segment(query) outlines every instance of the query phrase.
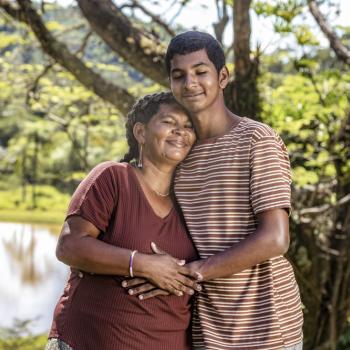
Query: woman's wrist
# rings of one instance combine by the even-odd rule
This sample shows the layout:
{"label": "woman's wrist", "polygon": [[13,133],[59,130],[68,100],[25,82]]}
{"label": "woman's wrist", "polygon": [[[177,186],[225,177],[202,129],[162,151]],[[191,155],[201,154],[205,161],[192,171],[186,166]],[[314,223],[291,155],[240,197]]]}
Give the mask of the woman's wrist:
{"label": "woman's wrist", "polygon": [[148,278],[149,276],[149,268],[150,263],[149,259],[150,255],[138,252],[137,251],[134,255],[132,263],[133,276],[135,277],[139,277]]}
{"label": "woman's wrist", "polygon": [[133,250],[130,254],[129,263],[129,276],[133,278],[134,277],[135,277],[133,266],[134,257],[137,252],[137,250]]}

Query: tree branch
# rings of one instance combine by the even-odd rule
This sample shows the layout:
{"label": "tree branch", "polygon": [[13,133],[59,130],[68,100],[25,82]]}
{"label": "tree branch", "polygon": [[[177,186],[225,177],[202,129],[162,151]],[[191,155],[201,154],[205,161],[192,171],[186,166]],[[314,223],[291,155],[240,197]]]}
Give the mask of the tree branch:
{"label": "tree branch", "polygon": [[19,10],[18,7],[13,6],[13,5],[10,1],[4,0],[0,0],[0,7],[9,15],[13,18],[17,20],[17,21],[26,22],[26,19],[24,14],[23,11]]}
{"label": "tree branch", "polygon": [[[176,13],[173,16],[170,20],[169,22],[170,26],[181,13],[184,8],[188,2],[188,0],[184,0],[180,2],[180,6]],[[169,10],[176,4],[177,0],[176,0],[169,6],[168,10]]]}
{"label": "tree branch", "polygon": [[[14,18],[18,20],[19,18],[29,25],[42,47],[43,51],[53,58],[59,64],[73,74],[79,82],[105,100],[108,101],[118,108],[122,113],[126,114],[134,101],[134,97],[127,92],[126,90],[107,81],[85,65],[83,61],[69,51],[68,47],[63,43],[57,40],[47,29],[42,19],[33,6],[30,0],[18,0],[19,7],[17,11],[21,11]],[[12,15],[7,9],[3,7],[5,1],[1,0],[0,6],[8,13]]]}
{"label": "tree branch", "polygon": [[30,103],[30,99],[35,96],[35,95],[37,91],[40,80],[49,72],[54,65],[54,64],[53,60],[46,65],[45,66],[41,73],[39,74],[31,85],[30,89],[27,92],[25,101],[26,105],[29,105]]}
{"label": "tree branch", "polygon": [[88,43],[88,41],[93,33],[91,32],[93,31],[89,31],[84,37],[82,41],[82,43],[80,47],[75,53],[77,56],[83,56],[84,54],[84,52]]}
{"label": "tree branch", "polygon": [[[162,21],[160,17],[156,15],[143,6],[140,2],[136,0],[132,0],[131,2],[133,2],[127,7],[137,8],[141,10],[141,11],[152,19],[152,21],[156,23],[160,26],[172,37],[176,35],[176,34],[166,23]],[[123,6],[126,7],[126,5]]]}
{"label": "tree branch", "polygon": [[142,73],[147,77],[164,86],[168,86],[168,80],[165,73],[164,64],[164,60],[165,48],[157,38],[149,33],[137,29],[114,3],[110,0],[77,0],[79,6],[83,14],[90,24],[93,30],[116,52],[138,71]]}
{"label": "tree branch", "polygon": [[87,170],[91,168],[87,160],[87,156],[82,154],[81,148],[82,148],[79,142],[69,131],[70,121],[63,120],[62,118],[51,113],[47,115],[47,119],[52,121],[60,125],[62,129],[66,134],[68,138],[71,142],[75,152],[79,159],[82,163],[84,167],[84,170]]}
{"label": "tree branch", "polygon": [[327,211],[332,208],[336,208],[337,207],[342,206],[350,202],[350,193],[342,197],[337,203],[330,205],[332,204],[325,204],[321,206],[302,209],[297,211],[297,212],[300,216],[314,214],[319,215]]}
{"label": "tree branch", "polygon": [[308,0],[308,5],[311,13],[315,19],[319,26],[322,31],[328,39],[331,47],[334,51],[339,60],[350,66],[350,50],[343,45],[335,32],[327,22],[325,18],[321,12],[317,3],[315,0]]}
{"label": "tree branch", "polygon": [[213,26],[216,38],[222,45],[223,43],[223,35],[227,24],[229,20],[229,17],[227,13],[227,4],[225,0],[223,0],[221,5],[223,9],[220,9],[220,0],[216,0],[216,6],[217,10],[218,20],[217,22],[213,23]]}

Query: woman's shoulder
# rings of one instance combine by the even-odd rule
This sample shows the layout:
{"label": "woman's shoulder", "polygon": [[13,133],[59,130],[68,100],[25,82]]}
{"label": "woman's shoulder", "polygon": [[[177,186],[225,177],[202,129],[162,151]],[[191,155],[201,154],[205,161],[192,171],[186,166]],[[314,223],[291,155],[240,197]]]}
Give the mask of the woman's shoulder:
{"label": "woman's shoulder", "polygon": [[120,178],[128,176],[128,163],[122,163],[115,161],[106,161],[101,163],[100,163],[93,168],[89,173],[86,178],[89,182],[102,181],[107,181],[111,180],[113,182]]}
{"label": "woman's shoulder", "polygon": [[102,171],[106,169],[112,169],[117,171],[123,169],[124,169],[127,167],[128,163],[123,163],[111,160],[107,161],[105,161],[98,164],[92,169]]}
{"label": "woman's shoulder", "polygon": [[101,174],[107,171],[114,173],[118,173],[127,171],[127,169],[128,163],[122,163],[115,161],[106,161],[96,165],[91,171],[91,173],[100,174]]}

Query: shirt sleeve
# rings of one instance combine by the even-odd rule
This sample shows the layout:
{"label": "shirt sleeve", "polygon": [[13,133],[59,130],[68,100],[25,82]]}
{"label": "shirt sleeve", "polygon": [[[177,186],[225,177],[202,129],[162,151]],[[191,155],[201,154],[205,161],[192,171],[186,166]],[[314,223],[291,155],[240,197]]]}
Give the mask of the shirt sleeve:
{"label": "shirt sleeve", "polygon": [[290,214],[291,206],[291,177],[289,157],[287,150],[281,138],[270,128],[266,128],[263,133],[260,132],[252,139],[250,159],[250,171],[251,175],[250,184],[250,199],[254,214],[256,214],[270,209],[281,208],[286,209]]}
{"label": "shirt sleeve", "polygon": [[117,163],[111,162],[105,162],[95,167],[79,185],[73,195],[67,211],[67,217],[74,215],[79,215],[90,222],[103,232],[105,232],[109,224],[112,214],[117,203],[118,196],[117,179],[116,172],[113,166]]}

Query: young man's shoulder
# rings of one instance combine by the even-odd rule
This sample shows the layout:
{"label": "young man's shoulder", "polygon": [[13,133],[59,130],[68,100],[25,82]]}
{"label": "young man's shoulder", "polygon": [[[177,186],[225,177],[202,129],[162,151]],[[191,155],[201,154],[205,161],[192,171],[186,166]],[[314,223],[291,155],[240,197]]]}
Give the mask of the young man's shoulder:
{"label": "young man's shoulder", "polygon": [[270,126],[262,122],[251,119],[246,117],[245,119],[244,117],[245,125],[245,130],[247,135],[251,138],[253,143],[265,138],[275,138],[279,139],[279,136],[274,129]]}

